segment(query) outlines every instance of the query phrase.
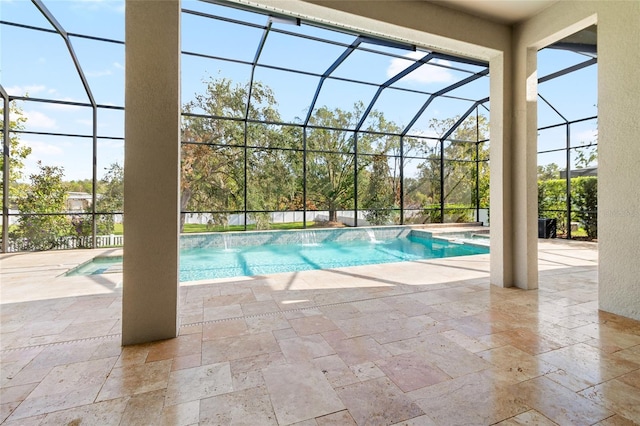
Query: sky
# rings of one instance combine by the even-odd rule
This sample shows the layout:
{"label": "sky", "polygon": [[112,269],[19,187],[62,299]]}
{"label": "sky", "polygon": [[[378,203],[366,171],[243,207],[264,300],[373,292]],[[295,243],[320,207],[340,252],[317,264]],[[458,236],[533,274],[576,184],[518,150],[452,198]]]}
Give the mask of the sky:
{"label": "sky", "polygon": [[[10,95],[88,103],[88,98],[60,35],[0,24],[0,83]],[[243,61],[252,61],[263,30],[182,13],[182,50]],[[564,119],[542,101],[538,102],[539,127],[597,115],[596,85],[597,66],[592,66],[539,85],[539,93],[557,109]],[[124,106],[124,45],[117,43],[108,43],[71,36],[71,41],[96,101],[99,105]],[[42,0],[66,32],[124,41],[124,0]],[[25,134],[19,139],[33,150],[26,164],[26,175],[36,172],[38,159],[46,164],[64,166],[66,180],[90,179],[92,175],[92,138]],[[288,36],[274,31],[270,33],[259,60],[260,64],[322,74],[345,49],[341,46]],[[415,52],[370,44],[362,44],[368,49],[397,55],[393,57],[369,51],[355,51],[334,71],[333,76],[381,84],[428,53],[419,49]],[[256,67],[255,78],[273,89],[283,121],[294,122],[305,116],[319,81],[318,77],[260,67]],[[92,135],[92,108],[34,102],[20,102],[29,131]],[[182,54],[182,100],[185,104],[204,89],[206,79],[224,77],[243,82],[248,81],[252,68],[245,64],[208,59]],[[124,115],[122,111],[100,108],[98,114],[98,178],[114,162],[123,163],[124,149]],[[438,66],[453,66],[476,72],[482,68],[437,60],[419,68],[392,86],[432,93],[471,74]],[[348,109],[358,100],[369,103],[377,87],[326,79],[315,106]],[[424,102],[426,96],[386,89],[374,105],[389,119],[404,127]],[[51,25],[29,0],[1,0],[0,5],[0,20],[51,29]],[[437,98],[409,133],[434,136],[428,125],[429,118],[446,118],[462,114],[472,103],[456,99]],[[262,26],[266,24],[267,16],[191,0],[183,0],[182,8],[224,16]],[[590,59],[576,53],[546,49],[538,54],[538,77]],[[284,23],[274,23],[273,28],[350,44],[355,36],[303,24],[299,27]],[[453,96],[477,100],[488,96],[489,80],[486,76],[449,94]],[[539,151],[563,147],[566,130],[562,128],[539,131]],[[571,125],[572,140],[578,145],[595,141],[597,121],[592,121]],[[539,163],[564,162],[564,152],[539,155]]]}

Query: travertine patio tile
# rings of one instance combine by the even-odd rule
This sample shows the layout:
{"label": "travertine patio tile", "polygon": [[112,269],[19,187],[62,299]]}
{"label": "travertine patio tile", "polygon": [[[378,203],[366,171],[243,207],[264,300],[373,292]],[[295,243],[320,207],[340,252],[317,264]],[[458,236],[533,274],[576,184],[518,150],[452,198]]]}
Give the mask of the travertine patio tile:
{"label": "travertine patio tile", "polygon": [[496,425],[505,426],[524,426],[528,425],[547,426],[555,426],[556,424],[538,412],[534,410],[530,410],[520,414],[511,418],[498,423]]}
{"label": "travertine patio tile", "polygon": [[115,368],[110,372],[109,376],[102,387],[96,401],[101,401],[153,391],[166,388],[172,363],[170,359],[161,361],[151,362],[139,365],[130,365],[119,368]]}
{"label": "travertine patio tile", "polygon": [[360,381],[357,376],[353,374],[353,373],[340,357],[336,355],[331,355],[314,359],[313,363],[316,368],[323,373],[331,385],[335,388],[359,382]]}
{"label": "travertine patio tile", "polygon": [[415,351],[428,359],[430,363],[452,377],[456,377],[479,371],[485,369],[490,368],[491,364],[478,356],[462,348],[448,339],[440,335],[437,334],[421,337],[411,344],[411,351]]}
{"label": "travertine patio tile", "polygon": [[269,313],[275,312],[279,312],[280,308],[277,303],[272,300],[266,301],[260,301],[249,303],[245,303],[241,305],[242,311],[245,316],[249,316],[253,315]]}
{"label": "travertine patio tile", "polygon": [[618,376],[640,368],[640,363],[629,361],[615,357],[615,354],[607,354],[591,346],[580,343],[549,352],[538,355],[538,358],[548,363],[558,367],[570,374],[579,377],[592,385],[598,384]]}
{"label": "travertine patio tile", "polygon": [[47,414],[39,424],[55,426],[62,425],[87,425],[116,426],[121,424],[122,417],[128,402],[129,398],[120,398],[101,402],[55,412]]}
{"label": "travertine patio tile", "polygon": [[[224,416],[234,416],[233,407],[256,426],[269,405],[273,396],[264,372],[279,370],[278,380],[300,381],[295,397],[304,398],[307,385],[323,413],[304,414],[306,401],[301,402],[302,411],[284,414],[290,404],[280,403],[280,415],[293,415],[292,423],[302,426],[362,424],[368,422],[333,392],[373,382],[375,390],[362,392],[368,404],[384,407],[373,399],[388,387],[423,410],[394,424],[408,426],[471,424],[552,424],[549,416],[558,423],[596,421],[600,426],[627,425],[638,419],[640,367],[640,322],[598,311],[596,267],[561,267],[541,262],[540,289],[534,292],[488,285],[486,272],[470,272],[466,280],[456,268],[442,269],[442,264],[487,271],[488,258],[450,259],[276,275],[258,279],[218,280],[211,284],[193,283],[181,284],[180,339],[120,348],[121,289],[101,288],[109,293],[91,295],[89,279],[74,278],[74,284],[88,283],[80,294],[68,296],[59,292],[67,285],[46,287],[51,299],[5,304],[5,283],[3,275],[2,326],[2,348],[20,348],[2,351],[0,361],[0,422],[7,425],[54,424],[157,424],[189,426],[199,423],[204,400]],[[71,366],[108,360],[115,365],[82,380]],[[438,368],[456,378],[421,387],[430,376],[417,367]],[[63,401],[55,389],[53,377],[59,378],[62,391],[73,382],[82,389],[95,381],[95,391],[67,393]],[[163,375],[144,368],[164,362]],[[325,407],[324,394],[333,395],[335,406]],[[203,324],[205,308],[209,314],[216,322]],[[35,396],[49,385],[54,394]],[[242,315],[237,319],[221,318],[232,312]],[[92,393],[97,401],[78,401]]]}
{"label": "travertine patio tile", "polygon": [[387,378],[379,378],[339,388],[337,392],[358,425],[388,425],[419,416],[425,413],[395,385]]}
{"label": "travertine patio tile", "polygon": [[435,422],[426,414],[417,417],[396,423],[390,426],[437,426]]}
{"label": "travertine patio tile", "polygon": [[557,371],[558,367],[549,364],[529,354],[511,346],[500,347],[477,353],[477,355],[494,365],[494,370],[499,370],[504,373],[504,377],[515,383]]}
{"label": "travertine patio tile", "polygon": [[305,365],[284,365],[267,367],[262,371],[279,425],[287,425],[344,410],[345,406],[324,376],[322,372],[310,369]]}
{"label": "travertine patio tile", "polygon": [[134,395],[129,398],[124,412],[122,416],[121,424],[126,425],[159,424],[164,404],[166,389],[160,389],[158,390]]}
{"label": "travertine patio tile", "polygon": [[205,307],[203,311],[203,321],[213,321],[234,318],[238,318],[243,316],[243,312],[240,304],[233,305],[225,305],[221,306]]}
{"label": "travertine patio tile", "polygon": [[595,426],[637,426],[637,423],[631,420],[627,419],[619,415],[615,415],[610,417],[595,424]]}
{"label": "travertine patio tile", "polygon": [[294,364],[307,362],[317,358],[335,354],[334,350],[324,339],[320,334],[313,334],[315,335],[310,335],[281,340],[278,342],[282,352],[289,363]]}
{"label": "travertine patio tile", "polygon": [[350,366],[389,357],[391,353],[369,336],[363,336],[350,339],[329,342],[336,352],[345,363]]}
{"label": "travertine patio tile", "polygon": [[450,376],[428,362],[426,357],[416,353],[408,353],[384,359],[378,360],[375,363],[386,375],[390,379],[404,392],[409,392],[417,389],[435,384],[450,379]]}
{"label": "travertine patio tile", "polygon": [[350,369],[356,376],[360,381],[365,381],[387,376],[374,362],[370,361],[361,364],[357,364],[349,366]]}
{"label": "travertine patio tile", "polygon": [[563,345],[547,339],[529,329],[521,328],[516,329],[494,334],[495,338],[498,339],[511,346],[519,349],[532,355],[536,355],[542,353],[561,348]]}
{"label": "travertine patio tile", "polygon": [[21,402],[34,390],[38,383],[31,383],[29,384],[21,385],[17,386],[5,387],[0,388],[0,402],[3,404],[15,402]]}
{"label": "travertine patio tile", "polygon": [[403,295],[401,296],[397,296],[386,298],[385,297],[384,302],[394,309],[408,316],[415,316],[427,314],[434,311],[433,305],[426,305],[410,295]]}
{"label": "travertine patio tile", "polygon": [[588,399],[544,377],[538,377],[513,386],[513,392],[517,395],[518,400],[535,409],[546,417],[559,424],[593,424],[614,414],[603,406]]}
{"label": "travertine patio tile", "polygon": [[149,351],[145,362],[151,362],[185,356],[186,355],[198,354],[201,352],[202,336],[199,334],[189,334],[170,339],[152,343],[149,347]]}
{"label": "travertine patio tile", "polygon": [[16,409],[8,419],[13,420],[29,417],[93,403],[117,358],[103,359],[88,361],[57,366],[50,371],[23,402]]}
{"label": "travertine patio tile", "polygon": [[599,405],[607,408],[630,420],[640,421],[640,387],[630,385],[617,379],[614,379],[584,390],[578,393],[579,394]]}
{"label": "travertine patio tile", "polygon": [[347,410],[336,412],[325,416],[318,417],[315,419],[317,426],[357,426],[355,421]]}
{"label": "travertine patio tile", "polygon": [[264,378],[262,374],[262,369],[272,365],[282,365],[287,362],[284,356],[280,351],[264,354],[230,361],[233,389],[236,391],[254,387],[265,386]]}
{"label": "travertine patio tile", "polygon": [[163,409],[161,415],[159,424],[163,426],[186,426],[198,424],[200,416],[200,400],[195,400],[189,402],[168,406]]}
{"label": "travertine patio tile", "polygon": [[245,318],[248,330],[252,334],[264,332],[271,332],[275,330],[279,330],[291,328],[291,325],[282,313],[278,313],[278,314],[263,316]]}
{"label": "travertine patio tile", "polygon": [[252,334],[230,337],[207,341],[202,343],[202,364],[209,364],[228,361],[247,357],[275,352],[280,352],[280,347],[271,332],[264,332],[262,333]]}
{"label": "travertine patio tile", "polygon": [[233,391],[230,367],[228,362],[212,364],[171,372],[167,386],[165,402],[165,407],[196,400],[202,399]]}
{"label": "travertine patio tile", "polygon": [[300,318],[291,319],[289,322],[299,336],[323,333],[324,332],[337,329],[336,324],[323,315],[315,315],[313,316],[307,316]]}
{"label": "travertine patio tile", "polygon": [[440,333],[439,334],[445,337],[458,345],[463,348],[473,353],[481,352],[486,350],[491,349],[491,345],[486,344],[480,340],[470,337],[463,333],[457,330],[448,330]]}
{"label": "travertine patio tile", "polygon": [[233,320],[223,321],[210,324],[204,324],[202,331],[202,340],[204,341],[247,334],[248,330],[247,325],[244,319],[235,319]]}
{"label": "travertine patio tile", "polygon": [[431,418],[439,425],[462,425],[479,424],[486,425],[495,423],[529,410],[527,405],[517,400],[516,395],[509,387],[507,382],[498,374],[490,370],[483,370],[419,389],[408,394],[424,411]]}
{"label": "travertine patio tile", "polygon": [[200,400],[200,412],[199,425],[222,425],[237,426],[244,425],[248,426],[261,425],[267,426],[272,425],[277,425],[276,417],[270,401],[269,394],[265,387],[257,387],[228,393]]}
{"label": "travertine patio tile", "polygon": [[640,389],[640,369],[634,371],[618,377],[616,379],[628,385],[633,386],[639,389]]}

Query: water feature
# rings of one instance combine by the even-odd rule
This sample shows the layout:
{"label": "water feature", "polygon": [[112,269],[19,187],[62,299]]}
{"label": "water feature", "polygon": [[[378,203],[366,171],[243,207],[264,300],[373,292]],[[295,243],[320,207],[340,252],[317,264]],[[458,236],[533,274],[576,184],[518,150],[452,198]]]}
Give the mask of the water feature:
{"label": "water feature", "polygon": [[313,246],[318,246],[317,236],[316,235],[314,231],[299,231],[300,233],[300,242],[302,246],[308,246],[306,247]]}
{"label": "water feature", "polygon": [[[329,269],[346,267],[468,255],[485,254],[489,252],[489,247],[476,244],[462,244],[438,237],[432,238],[428,233],[388,228],[381,231],[377,238],[370,229],[364,233],[360,230],[293,231],[257,232],[252,234],[263,243],[247,244],[247,239],[244,234],[233,239],[231,235],[217,235],[219,245],[211,246],[200,236],[191,239],[192,243],[198,241],[205,244],[183,245],[180,252],[180,282],[243,276],[250,276],[318,269]],[[72,270],[67,275],[86,275],[121,271],[121,260],[109,259],[113,264],[105,264],[97,259],[89,265],[85,265],[82,271]],[[280,244],[273,241],[289,240]]]}

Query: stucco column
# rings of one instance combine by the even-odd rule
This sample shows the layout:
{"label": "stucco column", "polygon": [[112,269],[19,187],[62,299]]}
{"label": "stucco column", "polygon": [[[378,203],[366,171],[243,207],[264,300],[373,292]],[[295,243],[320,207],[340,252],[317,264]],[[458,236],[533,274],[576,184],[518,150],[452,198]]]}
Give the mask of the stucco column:
{"label": "stucco column", "polygon": [[537,157],[536,153],[537,135],[536,50],[528,49],[524,51],[512,52],[508,50],[490,60],[491,92],[491,144],[490,148],[491,168],[490,210],[491,238],[491,271],[490,280],[493,285],[535,290],[538,286],[537,241],[537,183],[536,179]]}
{"label": "stucco column", "polygon": [[127,0],[126,4],[125,155],[124,191],[125,195],[124,223],[125,229],[122,333],[122,343],[126,345],[176,337],[178,330],[179,187],[180,133],[180,0]]}
{"label": "stucco column", "polygon": [[640,66],[639,44],[640,2],[616,2],[616,7],[603,6],[598,17],[598,224],[599,272],[599,309],[640,320],[640,173],[638,169],[640,162],[640,146],[639,142],[640,124],[638,113],[640,109],[640,80],[637,73]]}

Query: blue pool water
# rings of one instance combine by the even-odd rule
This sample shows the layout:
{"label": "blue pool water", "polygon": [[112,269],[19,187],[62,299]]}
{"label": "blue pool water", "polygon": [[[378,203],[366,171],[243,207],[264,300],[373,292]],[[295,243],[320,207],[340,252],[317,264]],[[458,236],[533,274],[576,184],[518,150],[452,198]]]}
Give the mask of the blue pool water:
{"label": "blue pool water", "polygon": [[[410,235],[406,237],[375,241],[330,241],[314,244],[264,245],[224,248],[200,248],[182,249],[180,253],[180,282],[219,278],[249,276],[318,269],[329,269],[343,267],[469,255],[489,253],[489,248],[485,246],[471,245],[442,239]],[[122,257],[116,258],[98,258],[71,271],[66,275],[88,275],[122,271]]]}
{"label": "blue pool water", "polygon": [[317,244],[299,245],[268,245],[241,247],[228,249],[220,248],[213,249],[209,248],[182,249],[180,259],[180,281],[186,281],[239,276],[249,276],[318,269],[329,269],[343,267],[448,257],[488,253],[488,248],[464,244],[458,244],[444,240],[410,236],[403,238],[398,238],[373,242],[369,241],[325,242]]}

